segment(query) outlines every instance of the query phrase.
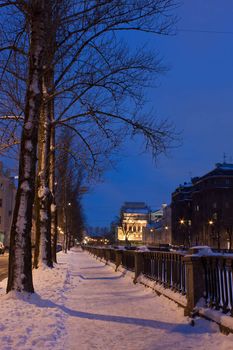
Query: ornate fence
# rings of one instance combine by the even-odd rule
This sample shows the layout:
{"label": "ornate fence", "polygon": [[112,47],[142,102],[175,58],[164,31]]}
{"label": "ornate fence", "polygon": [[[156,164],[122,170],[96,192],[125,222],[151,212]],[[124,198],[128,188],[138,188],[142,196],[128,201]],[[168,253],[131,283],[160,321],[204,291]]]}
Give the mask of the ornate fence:
{"label": "ornate fence", "polygon": [[151,252],[143,252],[123,250],[117,250],[106,248],[85,247],[89,252],[97,257],[106,261],[110,261],[116,265],[116,269],[120,265],[129,270],[134,272],[135,276],[135,281],[141,273],[148,278],[155,281],[165,288],[168,288],[175,292],[186,296],[187,300],[187,306],[184,311],[186,315],[191,314],[198,300],[203,297],[206,302],[206,306],[217,310],[221,310],[225,313],[229,313],[233,317],[233,257],[216,255],[210,256],[184,255],[184,253],[155,251]]}
{"label": "ornate fence", "polygon": [[185,274],[185,265],[182,259],[184,255],[179,253],[157,252],[144,252],[143,255],[143,269],[142,273],[146,276],[152,279],[161,284],[166,288],[170,288],[175,291],[179,292],[186,295]]}
{"label": "ornate fence", "polygon": [[131,271],[135,271],[135,267],[136,261],[135,256],[139,254],[142,258],[141,261],[140,272],[144,274],[147,277],[161,284],[166,288],[170,288],[175,291],[184,294],[186,293],[185,276],[185,265],[182,259],[184,255],[180,253],[158,252],[138,252],[127,250],[116,250],[107,248],[103,248],[85,247],[89,252],[97,257],[106,261],[110,261],[116,264],[117,262],[117,254],[119,259],[120,254],[120,264],[125,268]]}
{"label": "ornate fence", "polygon": [[230,258],[210,256],[211,257],[202,257],[202,262],[204,269],[205,282],[204,280],[205,287],[205,291],[204,295],[206,302],[209,307],[214,308],[218,310],[221,309],[225,313],[230,312],[233,317],[233,277],[232,273],[233,263],[233,257]]}

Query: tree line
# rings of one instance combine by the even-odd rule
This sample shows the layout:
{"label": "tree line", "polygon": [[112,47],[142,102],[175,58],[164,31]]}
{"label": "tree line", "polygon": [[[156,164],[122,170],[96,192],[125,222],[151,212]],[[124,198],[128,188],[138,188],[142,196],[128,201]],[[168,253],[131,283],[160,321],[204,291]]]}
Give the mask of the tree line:
{"label": "tree line", "polygon": [[[76,212],[81,211],[80,190],[84,179],[96,181],[113,159],[112,156],[117,149],[122,149],[125,140],[132,137],[143,139],[145,150],[151,152],[154,157],[165,152],[174,139],[174,130],[168,121],[156,118],[153,112],[146,112],[145,89],[152,84],[157,75],[162,73],[166,70],[158,56],[143,46],[124,40],[125,35],[130,39],[130,33],[150,33],[154,35],[167,35],[171,33],[175,20],[173,13],[176,4],[172,0],[0,0],[0,56],[0,153],[12,155],[18,154],[19,176],[10,240],[9,270],[7,291],[33,292],[31,234],[33,215],[36,223],[36,248],[34,260],[34,268],[42,265],[52,268],[56,258],[56,246],[58,218],[62,218],[64,233],[70,231],[69,226],[83,224],[75,222]],[[68,249],[70,237],[66,236],[65,249]],[[66,206],[72,200],[71,209]]]}

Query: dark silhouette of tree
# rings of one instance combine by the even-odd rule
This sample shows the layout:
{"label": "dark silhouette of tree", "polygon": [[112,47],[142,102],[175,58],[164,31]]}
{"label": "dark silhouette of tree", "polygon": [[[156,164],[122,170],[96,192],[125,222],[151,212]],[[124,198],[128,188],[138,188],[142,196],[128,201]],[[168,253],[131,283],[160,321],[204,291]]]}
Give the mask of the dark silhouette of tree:
{"label": "dark silhouette of tree", "polygon": [[[38,175],[38,199],[40,210],[40,230],[43,234],[43,242],[50,236],[50,222],[51,198],[54,198],[54,186],[48,178],[51,174],[49,148],[54,148],[54,142],[51,142],[51,130],[61,125],[72,130],[89,151],[94,165],[97,161],[99,153],[95,152],[95,141],[93,146],[93,136],[104,139],[104,143],[109,145],[107,153],[118,146],[128,136],[142,135],[145,141],[145,149],[151,151],[154,156],[164,152],[173,138],[171,127],[166,121],[157,122],[152,114],[146,115],[143,111],[143,94],[145,87],[149,85],[153,75],[164,71],[158,58],[142,49],[132,50],[126,43],[122,43],[122,33],[130,31],[139,31],[157,34],[168,34],[175,18],[169,14],[174,7],[174,0],[141,0],[137,1],[101,0],[86,1],[70,0],[20,0],[10,1],[0,1],[1,16],[10,15],[15,18],[13,32],[8,23],[2,26],[5,34],[0,46],[3,58],[0,68],[3,99],[1,106],[2,116],[7,117],[6,124],[12,115],[9,101],[14,101],[15,110],[11,122],[22,127],[23,132],[20,141],[20,156],[19,183],[12,227],[8,286],[7,291],[13,290],[32,292],[30,237],[32,214],[32,208],[35,191],[36,158],[38,142],[38,131],[40,131],[40,139],[39,154],[42,165]],[[51,255],[49,251],[50,244],[48,240],[42,259],[48,264]],[[5,147],[15,145],[15,132],[8,140],[4,135]],[[18,86],[15,93],[12,83]],[[23,116],[22,124],[18,123],[21,116]]]}

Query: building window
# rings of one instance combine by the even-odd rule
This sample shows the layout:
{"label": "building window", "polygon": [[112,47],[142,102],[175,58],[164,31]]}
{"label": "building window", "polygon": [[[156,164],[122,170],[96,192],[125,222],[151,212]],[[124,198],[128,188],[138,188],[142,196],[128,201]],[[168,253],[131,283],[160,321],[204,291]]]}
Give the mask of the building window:
{"label": "building window", "polygon": [[0,197],[0,207],[2,207],[2,199]]}
{"label": "building window", "polygon": [[213,208],[217,208],[217,203],[215,201],[213,204]]}
{"label": "building window", "polygon": [[229,203],[227,201],[225,204],[225,208],[229,208]]}
{"label": "building window", "polygon": [[230,184],[230,179],[226,179],[225,183],[226,181],[226,184]]}
{"label": "building window", "polygon": [[199,211],[200,207],[199,209],[199,205],[196,205],[196,211]]}

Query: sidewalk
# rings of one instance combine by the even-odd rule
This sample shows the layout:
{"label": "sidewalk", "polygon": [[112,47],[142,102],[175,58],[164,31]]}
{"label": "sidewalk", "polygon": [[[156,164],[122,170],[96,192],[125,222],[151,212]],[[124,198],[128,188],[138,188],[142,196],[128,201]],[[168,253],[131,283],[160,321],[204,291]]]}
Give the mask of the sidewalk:
{"label": "sidewalk", "polygon": [[194,327],[190,326],[189,321],[183,314],[183,309],[179,308],[175,303],[163,297],[159,297],[148,288],[138,285],[134,285],[130,277],[119,272],[115,273],[112,268],[96,260],[87,253],[77,250],[67,254],[59,253],[59,263],[54,270],[35,271],[34,282],[37,294],[28,299],[4,295],[4,281],[0,284],[2,312],[0,327],[0,350],[42,350],[46,349],[63,350],[90,350],[94,349],[103,350],[160,350],[177,349],[181,350],[194,349],[228,350],[233,349],[233,335],[225,336],[220,333],[216,324],[198,318]]}

